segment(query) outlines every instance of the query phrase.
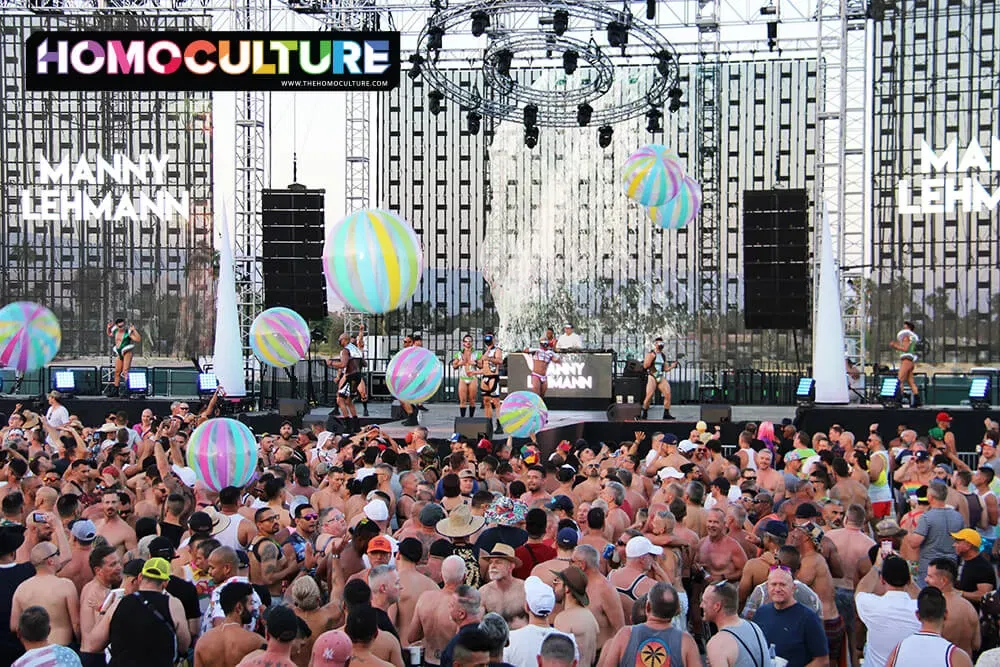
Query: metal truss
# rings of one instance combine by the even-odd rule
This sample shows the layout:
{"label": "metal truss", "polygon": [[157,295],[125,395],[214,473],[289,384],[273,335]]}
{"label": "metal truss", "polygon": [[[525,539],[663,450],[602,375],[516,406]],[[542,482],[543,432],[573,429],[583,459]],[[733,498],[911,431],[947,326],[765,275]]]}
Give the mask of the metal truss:
{"label": "metal truss", "polygon": [[[818,40],[817,49],[821,83],[817,104],[817,168],[814,212],[817,225],[823,224],[824,206],[831,223],[835,255],[841,274],[841,292],[847,353],[861,366],[866,362],[864,331],[867,308],[862,287],[866,272],[865,248],[868,213],[865,191],[865,129],[868,123],[866,108],[866,74],[867,52],[865,5],[847,0],[819,0],[817,15]],[[818,283],[820,252],[814,252],[814,289]]]}

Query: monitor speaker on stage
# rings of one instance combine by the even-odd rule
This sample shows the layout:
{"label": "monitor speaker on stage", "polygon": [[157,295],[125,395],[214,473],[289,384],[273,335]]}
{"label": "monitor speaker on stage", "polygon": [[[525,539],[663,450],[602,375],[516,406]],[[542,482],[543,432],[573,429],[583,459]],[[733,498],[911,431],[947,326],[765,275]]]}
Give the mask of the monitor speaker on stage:
{"label": "monitor speaker on stage", "polygon": [[613,403],[607,410],[607,421],[612,422],[635,421],[640,417],[642,408],[641,403]]}
{"label": "monitor speaker on stage", "polygon": [[301,399],[279,398],[278,403],[278,412],[281,417],[298,417],[302,415],[306,412],[306,401]]}
{"label": "monitor speaker on stage", "polygon": [[807,329],[810,325],[811,261],[809,243],[809,206],[807,190],[788,190],[743,191],[743,225],[744,324],[747,329],[776,330]]}
{"label": "monitor speaker on stage", "polygon": [[642,360],[633,359],[629,359],[626,363],[623,373],[624,376],[642,376],[646,375],[646,370],[643,366]]}
{"label": "monitor speaker on stage", "polygon": [[485,417],[457,417],[454,422],[454,432],[467,438],[474,443],[478,441],[481,434],[485,434],[487,439],[491,439],[493,435],[493,420]]}
{"label": "monitor speaker on stage", "polygon": [[310,190],[300,187],[285,190],[265,189],[262,194],[262,268],[264,283],[264,304],[266,308],[282,306],[292,309],[307,320],[319,320],[327,315],[326,288],[322,265],[322,254],[325,237],[325,190]]}
{"label": "monitor speaker on stage", "polygon": [[645,378],[633,376],[629,377],[622,376],[613,380],[612,384],[613,392],[613,396],[616,402],[620,399],[624,403],[632,403],[640,401],[645,397]]}
{"label": "monitor speaker on stage", "polygon": [[732,414],[732,407],[729,405],[702,405],[700,409],[700,419],[708,424],[718,424],[731,422]]}

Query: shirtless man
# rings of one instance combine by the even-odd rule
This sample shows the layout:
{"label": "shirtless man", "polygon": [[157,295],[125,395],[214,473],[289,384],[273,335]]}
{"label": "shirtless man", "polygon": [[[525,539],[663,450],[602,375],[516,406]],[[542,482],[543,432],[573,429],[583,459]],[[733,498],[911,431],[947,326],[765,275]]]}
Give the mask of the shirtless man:
{"label": "shirtless man", "polygon": [[573,552],[572,565],[583,571],[587,578],[587,586],[586,590],[589,601],[588,608],[597,620],[599,628],[597,646],[604,646],[625,623],[625,618],[618,594],[614,587],[600,571],[598,551],[589,545],[580,545]]}
{"label": "shirtless man", "polygon": [[741,610],[746,601],[757,586],[767,581],[771,566],[778,564],[777,552],[780,547],[784,546],[788,535],[787,527],[784,523],[776,520],[771,520],[764,524],[762,532],[762,551],[761,556],[748,560],[743,570],[738,589]]}
{"label": "shirtless man", "polygon": [[118,551],[119,557],[123,557],[126,551],[134,552],[137,548],[137,540],[135,531],[120,517],[121,502],[117,491],[108,490],[102,495],[101,504],[103,518],[96,522],[97,534],[105,538],[108,543]]}
{"label": "shirtless man", "polygon": [[90,565],[90,558],[93,542],[96,536],[96,527],[90,520],[77,520],[69,531],[70,533],[71,554],[69,562],[59,571],[59,576],[71,580],[77,588],[78,593],[82,593],[83,588],[93,577],[93,572]]}
{"label": "shirtless man", "polygon": [[824,535],[835,544],[843,569],[843,576],[835,579],[833,584],[839,589],[845,589],[853,595],[854,590],[858,582],[867,573],[871,566],[871,562],[868,557],[869,549],[877,543],[863,532],[867,522],[866,512],[862,505],[858,504],[849,505],[845,514],[844,527],[827,531]]}
{"label": "shirtless man", "polygon": [[652,588],[657,579],[671,583],[666,574],[656,564],[656,559],[663,554],[663,548],[652,544],[647,538],[640,536],[623,536],[621,541],[627,540],[625,551],[625,562],[623,566],[611,571],[607,578],[617,591],[624,618],[630,619],[633,606],[638,599]]}
{"label": "shirtless man", "polygon": [[819,544],[824,536],[822,529],[810,522],[793,529],[789,537],[790,544],[799,550],[801,562],[799,570],[795,575],[796,579],[812,589],[820,599],[822,607],[822,618],[830,648],[830,662],[836,665],[844,648],[844,634],[845,626],[836,605],[833,577],[826,560],[821,553]]}
{"label": "shirtless man", "polygon": [[298,573],[299,567],[292,544],[287,543],[283,546],[278,543],[275,537],[281,528],[277,514],[271,507],[264,507],[256,511],[255,519],[258,535],[251,543],[248,552],[250,564],[250,583],[268,587],[273,599],[282,600],[282,582]]}
{"label": "shirtless man", "polygon": [[[654,477],[661,468],[672,467],[679,470],[681,466],[691,462],[678,452],[678,438],[673,434],[654,433],[652,437],[651,451],[646,460],[650,461],[645,468],[644,474],[648,477]],[[654,456],[651,452],[655,450],[659,453]]]}
{"label": "shirtless man", "polygon": [[20,584],[14,592],[11,610],[11,631],[16,632],[18,621],[24,609],[35,605],[44,607],[50,616],[51,630],[49,637],[50,643],[70,646],[80,635],[80,612],[79,597],[75,586],[72,581],[56,576],[55,571],[59,555],[59,549],[54,543],[44,542],[35,546],[31,552],[31,562],[36,570],[36,575]]}
{"label": "shirtless man", "polygon": [[705,493],[705,486],[700,482],[695,481],[689,483],[685,491],[684,498],[686,506],[686,515],[682,523],[687,528],[698,534],[699,538],[704,538],[707,533],[706,522],[707,520],[706,511],[703,506]]}
{"label": "shirtless man", "polygon": [[852,478],[846,461],[840,457],[833,460],[832,468],[836,479],[834,486],[830,489],[829,494],[831,499],[839,500],[844,507],[852,505],[860,505],[864,510],[870,508],[870,502],[867,488]]}
{"label": "shirtless man", "polygon": [[[378,637],[386,633],[378,631],[376,620],[376,613],[372,607],[362,607],[352,611],[349,615],[344,630],[352,642],[351,664],[357,667],[393,667],[393,663],[388,662],[378,657],[374,644]],[[452,631],[438,651],[438,659],[441,651],[457,629]],[[447,604],[445,606],[445,616],[449,617]]]}
{"label": "shirtless man", "polygon": [[224,623],[211,629],[199,639],[195,646],[195,667],[234,667],[248,654],[258,649],[266,649],[266,645],[260,635],[245,629],[242,625],[249,624],[252,619],[250,596],[253,590],[249,584],[234,582],[225,587],[220,594],[220,603],[225,616]]}
{"label": "shirtless man", "polygon": [[605,536],[614,544],[631,523],[628,515],[621,507],[625,500],[625,490],[623,485],[617,482],[606,482],[600,497],[609,505],[605,520]]}
{"label": "shirtless man", "polygon": [[314,643],[320,635],[341,625],[344,619],[344,606],[339,600],[323,605],[321,592],[317,583],[313,577],[307,575],[297,578],[287,590],[285,597],[298,617],[307,625],[310,631],[309,637],[300,639],[292,651],[292,660],[300,667],[308,667]]}
{"label": "shirtless man", "polygon": [[564,609],[556,615],[553,624],[556,629],[574,637],[580,654],[580,665],[594,665],[597,648],[597,640],[600,628],[592,612],[588,609],[589,599],[586,592],[587,576],[576,567],[571,566],[557,573],[551,581],[557,604],[564,605]]}
{"label": "shirtless man", "polygon": [[350,335],[345,332],[340,335],[338,341],[342,349],[337,358],[327,360],[327,366],[340,371],[340,380],[338,384],[337,401],[341,414],[354,433],[360,431],[360,423],[353,400],[354,396],[359,394],[363,380],[362,368],[363,354],[360,348],[354,344]]}
{"label": "shirtless man", "polygon": [[747,560],[745,552],[738,542],[726,534],[724,511],[718,508],[714,508],[707,512],[705,523],[706,535],[700,542],[697,550],[696,563],[707,570],[709,574],[708,582],[715,583],[725,580],[735,583],[739,581],[742,572]]}
{"label": "shirtless man", "polygon": [[757,470],[757,484],[758,488],[768,491],[777,503],[784,496],[785,490],[784,479],[782,473],[772,468],[773,455],[768,449],[763,449],[756,454]]}
{"label": "shirtless man", "polygon": [[417,568],[423,554],[423,546],[418,539],[410,537],[400,541],[396,561],[396,565],[402,588],[397,606],[397,615],[396,626],[404,631],[410,627],[414,619],[419,598],[426,592],[439,590],[437,584],[430,578],[420,572]]}
{"label": "shirtless man", "polygon": [[524,618],[525,598],[524,581],[513,578],[512,574],[515,567],[519,564],[512,547],[502,543],[497,543],[492,552],[484,557],[488,563],[488,583],[481,587],[480,592],[482,604],[486,612],[495,612],[501,614],[512,630],[524,625],[527,619]]}
{"label": "shirtless man", "polygon": [[576,499],[581,503],[591,503],[601,495],[600,464],[596,459],[583,464],[582,472],[586,479],[575,487],[574,491]]}
{"label": "shirtless man", "polygon": [[321,485],[318,491],[313,494],[310,499],[311,503],[316,509],[320,511],[329,507],[335,507],[344,513],[346,505],[345,491],[344,487],[346,476],[342,468],[338,466],[333,466],[329,470],[326,476],[326,486]]}
{"label": "shirtless man", "polygon": [[[290,657],[298,635],[299,622],[294,613],[290,608],[278,605],[270,609],[265,624],[266,630],[267,646],[264,651],[256,651],[246,656],[243,660],[239,662],[237,667],[297,667]],[[373,631],[377,630],[372,623]]]}
{"label": "shirtless man", "polygon": [[947,611],[941,636],[955,644],[971,656],[980,648],[981,640],[979,617],[978,612],[972,604],[961,595],[954,587],[958,572],[954,561],[949,558],[938,558],[929,563],[926,578],[927,585],[939,588],[946,599]]}
{"label": "shirtless man", "polygon": [[[430,590],[421,595],[417,603],[412,623],[403,636],[405,646],[410,646],[423,639],[425,663],[431,665],[439,665],[441,653],[459,629],[451,617],[451,602],[458,587],[464,583],[466,572],[465,563],[460,556],[453,555],[444,559],[441,566],[441,572],[444,585],[440,590]],[[350,615],[348,625],[350,628]]]}
{"label": "shirtless man", "polygon": [[112,384],[105,392],[108,397],[117,394],[122,395],[120,384],[121,380],[127,378],[131,365],[136,344],[141,340],[141,336],[133,324],[126,324],[125,319],[120,318],[106,326],[106,334],[114,339],[113,352],[115,356],[115,366]]}
{"label": "shirtless man", "polygon": [[532,465],[528,470],[524,480],[527,491],[518,499],[530,507],[532,507],[540,501],[548,502],[552,496],[544,490],[543,485],[545,478],[545,471],[542,465]]}
{"label": "shirtless man", "polygon": [[112,589],[118,588],[122,582],[122,564],[115,549],[107,545],[101,544],[90,552],[89,565],[95,577],[84,586],[80,595],[80,624],[82,649],[88,652],[98,651],[100,646],[89,647],[88,644],[94,629],[100,619],[99,610]]}
{"label": "shirtless man", "polygon": [[544,338],[540,340],[540,348],[530,353],[531,366],[532,370],[530,376],[531,390],[544,399],[545,392],[547,388],[547,369],[550,363],[561,363],[561,357],[552,350],[551,342]]}

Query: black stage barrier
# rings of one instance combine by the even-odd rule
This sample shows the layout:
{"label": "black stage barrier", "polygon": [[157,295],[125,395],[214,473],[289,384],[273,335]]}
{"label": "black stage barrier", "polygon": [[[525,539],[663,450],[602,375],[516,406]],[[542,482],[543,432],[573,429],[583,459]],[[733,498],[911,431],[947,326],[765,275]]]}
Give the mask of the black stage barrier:
{"label": "black stage barrier", "polygon": [[[548,408],[553,410],[574,409],[581,410],[604,409],[613,401],[613,389],[612,385],[615,356],[612,352],[581,351],[560,354],[561,363],[550,363],[547,370],[547,387],[544,400]],[[506,355],[508,392],[531,389],[530,377],[531,369],[531,354],[513,352]]]}
{"label": "black stage barrier", "polygon": [[[171,405],[175,400],[187,403],[193,412],[197,412],[202,403],[199,397],[148,397],[132,399],[88,396],[85,397],[68,397],[63,402],[70,414],[78,416],[85,426],[98,426],[104,423],[107,415],[112,412],[124,411],[129,415],[129,425],[139,422],[143,410],[149,408],[158,416],[169,415]],[[36,397],[14,396],[0,396],[0,413],[10,416],[19,402],[25,410],[37,411],[43,416],[48,408],[47,402]]]}
{"label": "black stage barrier", "polygon": [[936,425],[935,418],[939,412],[947,412],[953,419],[950,430],[954,433],[958,451],[974,451],[977,443],[981,442],[985,429],[984,421],[987,417],[1000,422],[1000,409],[976,410],[964,407],[893,408],[869,405],[850,406],[825,406],[803,407],[797,410],[795,423],[798,428],[811,434],[817,432],[827,432],[832,424],[836,424],[853,433],[859,441],[867,434],[871,424],[878,423],[878,433],[886,443],[897,436],[897,425],[905,424],[923,436]]}

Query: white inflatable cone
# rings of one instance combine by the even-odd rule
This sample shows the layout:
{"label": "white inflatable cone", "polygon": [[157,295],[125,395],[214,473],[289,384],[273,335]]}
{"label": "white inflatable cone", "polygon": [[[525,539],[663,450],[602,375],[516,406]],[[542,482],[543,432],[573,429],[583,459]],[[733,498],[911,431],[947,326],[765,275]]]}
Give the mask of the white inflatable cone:
{"label": "white inflatable cone", "polygon": [[834,259],[829,216],[824,203],[822,223],[819,288],[813,326],[813,376],[815,380],[815,402],[825,404],[847,404],[849,400],[845,361],[845,343],[838,274]]}
{"label": "white inflatable cone", "polygon": [[240,331],[235,282],[234,258],[225,207],[221,215],[220,233],[216,235],[219,257],[219,277],[217,285],[217,306],[213,369],[222,388],[229,397],[246,397],[246,390],[243,360],[243,345]]}

